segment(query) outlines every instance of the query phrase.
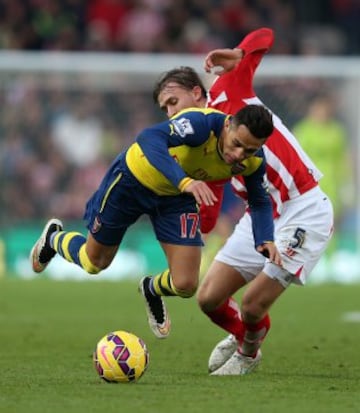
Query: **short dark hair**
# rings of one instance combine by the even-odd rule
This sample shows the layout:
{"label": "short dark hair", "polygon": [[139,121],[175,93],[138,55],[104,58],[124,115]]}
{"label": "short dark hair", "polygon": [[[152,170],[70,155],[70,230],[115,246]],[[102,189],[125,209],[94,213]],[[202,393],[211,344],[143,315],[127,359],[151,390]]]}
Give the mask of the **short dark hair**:
{"label": "short dark hair", "polygon": [[155,84],[153,91],[153,99],[155,103],[158,103],[158,99],[159,95],[166,85],[170,82],[174,82],[178,84],[187,90],[192,90],[195,86],[199,86],[201,89],[203,97],[207,97],[207,92],[205,87],[202,81],[197,73],[193,68],[186,66],[181,66],[163,73]]}
{"label": "short dark hair", "polygon": [[234,126],[238,127],[242,124],[248,128],[252,135],[259,139],[267,138],[273,133],[274,127],[272,116],[271,112],[265,107],[260,105],[251,104],[246,106],[241,109],[232,117],[232,121]]}

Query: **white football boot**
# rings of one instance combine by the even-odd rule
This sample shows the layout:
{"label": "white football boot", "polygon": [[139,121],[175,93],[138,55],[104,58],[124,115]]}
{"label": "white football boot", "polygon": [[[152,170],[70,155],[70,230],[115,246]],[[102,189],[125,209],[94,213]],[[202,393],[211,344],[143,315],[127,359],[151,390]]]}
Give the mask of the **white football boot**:
{"label": "white football boot", "polygon": [[156,337],[161,338],[165,338],[169,335],[170,331],[171,323],[163,298],[160,296],[154,296],[151,292],[149,286],[152,277],[146,276],[140,280],[139,285],[139,291],[143,297],[145,302],[145,306],[148,318],[148,322],[151,329]]}
{"label": "white football boot", "polygon": [[37,273],[44,271],[47,266],[52,259],[56,255],[56,251],[50,246],[50,237],[52,233],[64,230],[63,229],[63,225],[61,221],[55,218],[51,218],[46,224],[40,237],[36,242],[33,247],[30,253],[30,260],[33,271]]}
{"label": "white football boot", "polygon": [[210,355],[208,362],[208,370],[210,373],[216,370],[222,366],[234,353],[238,347],[238,342],[234,335],[229,335],[218,343],[214,348]]}
{"label": "white football boot", "polygon": [[255,358],[250,357],[242,355],[236,350],[231,357],[219,368],[211,373],[211,375],[244,375],[249,373],[253,371],[257,367],[261,360],[262,356],[260,348],[257,353]]}

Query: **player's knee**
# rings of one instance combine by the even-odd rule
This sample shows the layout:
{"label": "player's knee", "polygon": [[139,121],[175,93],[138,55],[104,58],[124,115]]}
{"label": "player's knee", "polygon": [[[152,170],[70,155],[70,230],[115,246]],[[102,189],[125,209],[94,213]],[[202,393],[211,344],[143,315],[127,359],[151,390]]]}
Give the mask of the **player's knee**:
{"label": "player's knee", "polygon": [[88,274],[95,275],[100,273],[103,269],[107,268],[109,264],[108,262],[103,260],[104,259],[96,259],[96,257],[89,256],[86,251],[85,244],[84,247],[80,249],[79,256],[81,266]]}
{"label": "player's knee", "polygon": [[102,269],[90,263],[87,263],[87,265],[83,266],[84,269],[88,274],[95,275],[99,274],[102,270]]}
{"label": "player's knee", "polygon": [[99,274],[102,270],[103,268],[95,263],[87,256],[82,262],[82,268],[89,274],[94,275]]}
{"label": "player's knee", "polygon": [[196,296],[198,304],[201,310],[206,313],[215,310],[221,303],[212,293],[211,295],[211,290],[203,283],[200,287],[197,292],[197,296]]}
{"label": "player's knee", "polygon": [[177,281],[175,282],[173,279],[173,287],[177,295],[178,296],[184,298],[191,298],[196,292],[198,285],[198,281],[189,279],[188,280],[184,279],[183,280]]}

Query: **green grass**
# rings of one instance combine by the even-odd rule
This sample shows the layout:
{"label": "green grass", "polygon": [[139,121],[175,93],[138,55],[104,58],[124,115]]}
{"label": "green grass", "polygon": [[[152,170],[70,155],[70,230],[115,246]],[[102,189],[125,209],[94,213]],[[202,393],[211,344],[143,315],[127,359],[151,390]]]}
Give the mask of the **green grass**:
{"label": "green grass", "polygon": [[[0,304],[0,413],[83,413],[87,412],[116,413],[120,412],[159,413],[171,412],[208,413],[228,412],[279,413],[291,412],[338,413],[359,412],[360,360],[359,352],[360,336],[360,323],[345,323],[342,318],[344,313],[360,311],[360,285],[346,286],[337,285],[293,287],[282,297],[272,311],[272,329],[263,347],[263,362],[253,374],[242,377],[210,377],[207,373],[207,358],[214,345],[224,334],[199,312],[194,299],[186,300],[171,298],[167,300],[173,323],[172,332],[168,340],[157,340],[151,333],[147,325],[143,303],[133,282],[57,282],[46,280],[26,281],[0,280],[1,299]],[[138,383],[126,384],[107,384],[99,379],[92,364],[91,353],[97,341],[106,333],[116,329],[130,330],[143,338],[150,350],[150,362],[148,370]]]}

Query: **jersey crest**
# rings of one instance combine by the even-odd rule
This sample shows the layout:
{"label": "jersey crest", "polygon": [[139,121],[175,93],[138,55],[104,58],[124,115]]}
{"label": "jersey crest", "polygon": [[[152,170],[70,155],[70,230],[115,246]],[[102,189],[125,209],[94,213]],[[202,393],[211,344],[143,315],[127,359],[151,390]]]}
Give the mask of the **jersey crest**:
{"label": "jersey crest", "polygon": [[231,167],[231,171],[232,175],[235,175],[242,174],[245,169],[246,169],[245,165],[244,165],[240,163],[236,163],[238,164],[234,165]]}

